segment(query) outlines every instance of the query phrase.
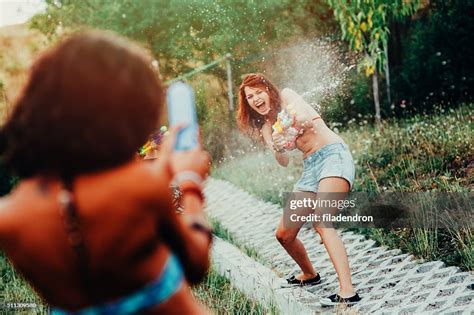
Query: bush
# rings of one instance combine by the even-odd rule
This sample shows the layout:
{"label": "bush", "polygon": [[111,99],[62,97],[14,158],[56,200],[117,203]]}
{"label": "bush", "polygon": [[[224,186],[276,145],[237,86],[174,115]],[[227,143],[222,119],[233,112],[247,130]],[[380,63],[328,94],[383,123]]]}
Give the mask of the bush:
{"label": "bush", "polygon": [[[453,108],[463,103],[473,102],[474,74],[474,43],[471,39],[474,28],[474,2],[462,0],[432,0],[413,18],[409,18],[404,21],[394,21],[390,27],[391,33],[388,53],[390,64],[391,88],[392,104],[387,105],[385,73],[379,74],[379,88],[382,118],[396,117],[409,117],[417,114],[431,111],[440,105]],[[346,122],[352,120],[357,122],[365,120],[372,121],[371,117],[374,111],[374,107],[371,78],[366,78],[363,74],[353,73],[348,83],[347,93],[331,99],[323,108],[330,108],[326,114],[328,121]]]}
{"label": "bush", "polygon": [[393,68],[392,74],[393,80],[393,92],[394,98],[398,104],[403,100],[407,100],[409,110],[420,112],[431,109],[436,105],[455,105],[459,103],[472,101],[474,64],[474,43],[471,38],[474,31],[474,17],[472,13],[474,9],[473,1],[457,0],[432,0],[422,14],[422,16],[412,22],[402,43],[403,53],[400,65]]}
{"label": "bush", "polygon": [[366,120],[371,121],[374,113],[374,105],[371,87],[371,81],[364,74],[353,71],[348,79],[348,83],[347,92],[345,91],[325,100],[325,103],[321,105],[322,110],[322,114],[327,122],[336,122],[345,125],[350,121],[353,122],[358,122]]}

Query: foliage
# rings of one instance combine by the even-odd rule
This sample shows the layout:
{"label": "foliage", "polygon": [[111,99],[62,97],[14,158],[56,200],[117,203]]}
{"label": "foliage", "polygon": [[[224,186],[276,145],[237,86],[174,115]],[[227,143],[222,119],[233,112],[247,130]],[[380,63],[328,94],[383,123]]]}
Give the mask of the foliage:
{"label": "foliage", "polygon": [[403,49],[400,61],[392,66],[393,89],[398,105],[402,100],[406,100],[407,110],[420,112],[432,109],[434,105],[439,104],[454,106],[459,103],[472,101],[474,82],[474,53],[474,43],[471,38],[474,31],[474,17],[472,13],[474,9],[473,1],[455,0],[448,1],[438,0],[431,0],[430,4],[416,20],[403,23],[399,26],[402,40],[401,45]]}
{"label": "foliage", "polygon": [[[294,3],[290,0],[249,1],[243,0],[198,1],[194,0],[169,1],[161,0],[154,1],[150,0],[138,1],[123,0],[111,1],[99,0],[77,1],[66,1],[48,0],[46,13],[35,16],[32,21],[32,26],[52,36],[56,35],[58,26],[75,29],[84,26],[111,30],[143,43],[148,47],[159,62],[161,73],[168,79],[203,64],[209,63],[230,52],[234,57],[239,58],[262,53],[273,43],[277,43],[293,35],[325,29],[327,24],[331,25],[331,21],[327,18],[327,6],[319,2],[305,1]],[[217,67],[215,74],[225,79],[225,72]]]}
{"label": "foliage", "polygon": [[[5,302],[30,303],[36,303],[36,307],[32,308],[18,309],[7,309],[3,310],[0,307],[0,314],[48,314],[47,306],[45,304],[36,294],[26,281],[22,279],[22,277],[17,274],[9,262],[4,254],[0,251],[0,301]],[[5,310],[5,313],[1,312]]]}
{"label": "foliage", "polygon": [[[124,0],[109,1],[103,0],[74,1],[68,0],[47,0],[47,11],[32,18],[31,26],[40,30],[54,39],[61,34],[60,29],[67,32],[83,27],[89,27],[114,31],[140,43],[150,50],[156,60],[164,80],[168,80],[214,61],[229,53],[233,56],[233,70],[234,86],[240,83],[241,74],[251,71],[250,61],[272,53],[272,48],[284,45],[292,38],[309,34],[316,35],[333,29],[335,25],[325,2],[307,0],[295,2],[288,0],[270,0],[266,1],[236,0],[183,0],[179,1],[153,0],[136,1]],[[229,132],[233,127],[234,114],[227,112],[227,91],[225,67],[219,66],[208,69],[205,74],[213,77],[194,76],[189,79],[198,92],[198,107],[205,145],[211,152],[214,159],[220,159],[228,150],[229,145],[235,141]],[[213,89],[202,87],[202,82],[211,83]]]}
{"label": "foliage", "polygon": [[474,154],[472,150],[474,121],[473,113],[474,105],[470,104],[456,110],[440,108],[438,114],[433,116],[419,115],[403,120],[386,123],[380,131],[373,128],[361,128],[358,132],[356,126],[352,127],[344,135],[345,140],[350,143],[359,167],[357,171],[359,178],[355,185],[355,189],[362,191],[467,191],[473,184],[471,174],[474,160]]}
{"label": "foliage", "polygon": [[366,76],[373,74],[376,70],[382,73],[384,64],[387,59],[386,49],[390,30],[388,26],[390,17],[402,17],[412,15],[418,7],[420,2],[419,0],[409,1],[397,0],[393,1],[381,0],[360,0],[354,1],[328,0],[328,3],[334,11],[334,16],[340,25],[343,39],[348,41],[351,49],[358,52],[363,52],[365,57],[362,62]]}
{"label": "foliage", "polygon": [[348,83],[346,89],[343,93],[339,93],[328,99],[326,103],[321,105],[321,111],[325,120],[331,125],[345,125],[357,122],[363,122],[364,120],[371,121],[373,120],[372,98],[369,79],[363,74],[359,72],[353,71],[348,77]]}
{"label": "foliage", "polygon": [[203,303],[216,314],[232,315],[235,314],[249,314],[253,315],[274,314],[279,314],[273,305],[270,305],[265,308],[254,300],[250,299],[233,287],[228,279],[218,274],[215,270],[211,269],[208,274],[204,282],[198,286],[193,288],[193,294],[196,298]]}
{"label": "foliage", "polygon": [[217,95],[212,92],[219,91],[223,91],[219,81],[209,75],[198,74],[194,82],[193,87],[195,91],[197,112],[199,124],[202,136],[202,142],[204,147],[211,155],[214,161],[220,159],[230,151],[229,146],[232,141],[232,133],[228,131],[232,130],[232,118],[229,114],[227,96],[226,94],[220,93]]}
{"label": "foliage", "polygon": [[373,82],[373,89],[376,123],[380,123],[381,115],[379,95],[378,73],[381,73],[386,66],[388,57],[387,52],[389,29],[388,25],[391,18],[399,18],[413,14],[419,6],[420,0],[407,1],[399,0],[394,1],[382,0],[360,0],[354,1],[332,0],[327,0],[329,4],[334,11],[334,15],[340,25],[342,33],[342,38],[349,41],[349,45],[352,50],[363,53],[363,58],[359,65],[358,69],[364,68],[366,77],[372,76]]}

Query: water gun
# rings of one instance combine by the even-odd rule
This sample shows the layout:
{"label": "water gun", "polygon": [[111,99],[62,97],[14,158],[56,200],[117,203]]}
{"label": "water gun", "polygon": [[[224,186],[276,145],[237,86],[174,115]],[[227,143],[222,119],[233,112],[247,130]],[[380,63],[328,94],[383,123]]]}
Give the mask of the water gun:
{"label": "water gun", "polygon": [[138,151],[140,157],[144,157],[148,152],[148,151],[159,148],[159,144],[160,145],[163,138],[167,133],[168,132],[168,128],[166,126],[162,126],[158,131],[153,133],[149,138],[148,140]]}
{"label": "water gun", "polygon": [[285,149],[290,150],[294,149],[296,146],[295,142],[298,135],[299,131],[296,127],[296,112],[291,106],[287,106],[289,107],[284,109],[278,113],[277,120],[272,127],[273,131],[283,135],[287,143],[284,146]]}

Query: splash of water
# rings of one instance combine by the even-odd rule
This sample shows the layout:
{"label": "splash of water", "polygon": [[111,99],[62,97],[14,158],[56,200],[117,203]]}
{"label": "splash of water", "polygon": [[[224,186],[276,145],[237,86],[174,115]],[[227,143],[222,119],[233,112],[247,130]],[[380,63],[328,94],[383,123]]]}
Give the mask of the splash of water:
{"label": "splash of water", "polygon": [[349,71],[355,67],[345,54],[342,53],[340,47],[334,42],[325,38],[318,38],[313,40],[306,40],[290,46],[281,49],[275,53],[274,62],[267,65],[265,71],[281,88],[288,87],[296,91],[312,106],[319,111],[321,103],[328,98],[343,92],[345,86],[348,79]]}

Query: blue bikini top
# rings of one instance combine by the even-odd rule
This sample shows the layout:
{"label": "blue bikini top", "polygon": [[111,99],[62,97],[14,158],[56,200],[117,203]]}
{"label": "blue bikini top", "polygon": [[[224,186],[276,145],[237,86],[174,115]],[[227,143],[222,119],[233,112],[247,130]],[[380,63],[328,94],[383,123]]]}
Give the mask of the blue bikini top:
{"label": "blue bikini top", "polygon": [[114,315],[137,314],[144,310],[157,305],[165,301],[177,292],[183,283],[184,276],[181,264],[176,256],[170,254],[163,270],[159,276],[151,283],[139,290],[127,296],[102,304],[88,307],[75,311],[68,311],[56,308],[51,309],[51,315]]}

